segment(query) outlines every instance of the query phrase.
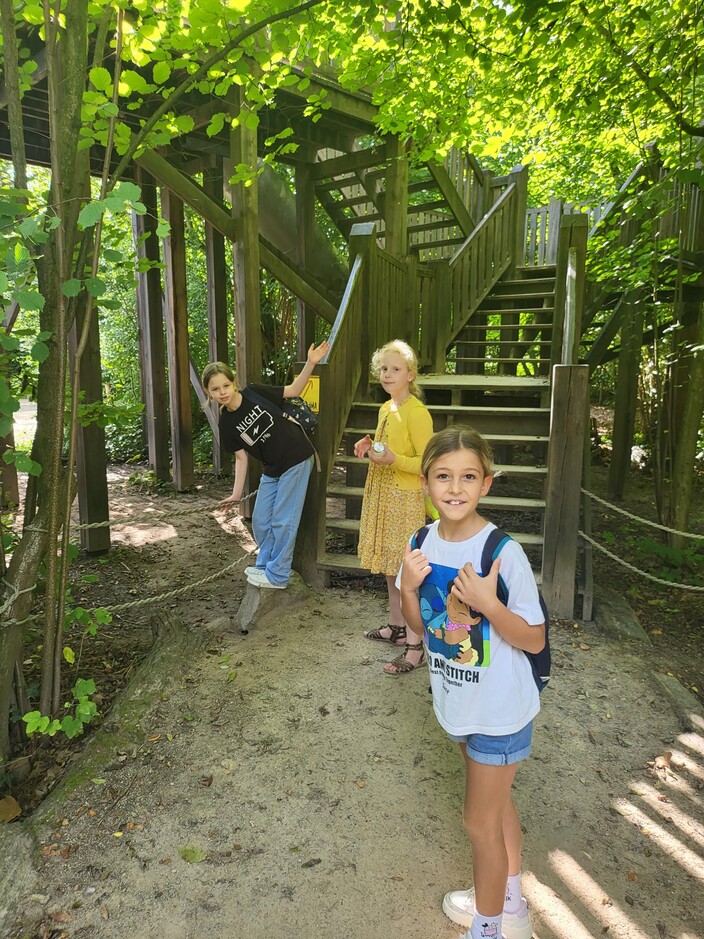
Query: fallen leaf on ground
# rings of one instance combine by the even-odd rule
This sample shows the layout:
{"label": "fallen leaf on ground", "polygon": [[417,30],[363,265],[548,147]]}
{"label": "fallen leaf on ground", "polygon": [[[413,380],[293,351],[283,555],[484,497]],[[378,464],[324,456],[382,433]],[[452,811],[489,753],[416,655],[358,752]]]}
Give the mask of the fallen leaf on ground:
{"label": "fallen leaf on ground", "polygon": [[15,798],[8,795],[1,799],[0,800],[0,822],[8,822],[20,816],[22,811],[21,807]]}
{"label": "fallen leaf on ground", "polygon": [[189,863],[198,863],[206,860],[207,854],[204,849],[198,846],[187,845],[179,848],[179,856],[185,861]]}
{"label": "fallen leaf on ground", "polygon": [[300,865],[304,868],[311,868],[321,863],[322,859],[318,858],[314,858],[304,862]]}

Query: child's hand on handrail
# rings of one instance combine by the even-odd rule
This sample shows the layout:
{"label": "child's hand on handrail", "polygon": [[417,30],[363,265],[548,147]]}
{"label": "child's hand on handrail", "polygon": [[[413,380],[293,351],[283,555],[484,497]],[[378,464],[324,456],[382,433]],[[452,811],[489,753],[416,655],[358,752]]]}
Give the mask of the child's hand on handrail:
{"label": "child's hand on handrail", "polygon": [[326,339],[316,347],[314,343],[308,348],[307,358],[313,365],[317,365],[329,351],[330,345]]}

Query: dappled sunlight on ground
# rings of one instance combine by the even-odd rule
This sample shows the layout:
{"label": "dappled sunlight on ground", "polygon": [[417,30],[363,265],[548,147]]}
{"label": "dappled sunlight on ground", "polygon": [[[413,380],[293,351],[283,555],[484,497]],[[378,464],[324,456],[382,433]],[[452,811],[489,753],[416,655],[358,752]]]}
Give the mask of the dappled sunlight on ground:
{"label": "dappled sunlight on ground", "polygon": [[[653,783],[635,778],[630,785],[628,797],[614,799],[611,807],[647,841],[642,860],[635,854],[623,863],[634,868],[625,872],[627,879],[634,883],[640,879],[646,858],[653,858],[658,872],[658,885],[664,888],[663,895],[667,897],[667,886],[685,874],[704,884],[704,798],[701,794],[704,780],[704,736],[697,732],[679,734],[675,741],[681,748],[666,752],[651,762]],[[649,939],[656,935],[681,939],[702,939],[697,933],[677,931],[671,917],[679,918],[684,911],[662,904],[656,911],[656,922],[646,931],[635,921],[628,908],[614,900],[614,883],[602,883],[568,852],[556,848],[549,853],[548,867],[550,886],[532,872],[526,872],[523,879],[524,891],[532,907],[536,939],[587,939],[594,936],[594,922],[598,924],[600,934],[637,939]],[[702,727],[704,723],[699,715],[690,714],[692,726]],[[607,843],[609,827],[614,824],[605,810],[604,821]],[[594,868],[598,867],[599,858],[594,857]],[[626,892],[625,902],[633,903]]]}

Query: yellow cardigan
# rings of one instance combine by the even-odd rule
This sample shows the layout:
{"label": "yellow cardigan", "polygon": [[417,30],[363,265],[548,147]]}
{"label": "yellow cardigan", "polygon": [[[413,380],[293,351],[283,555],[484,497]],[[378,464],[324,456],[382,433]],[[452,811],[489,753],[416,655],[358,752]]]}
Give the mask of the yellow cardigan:
{"label": "yellow cardigan", "polygon": [[395,462],[388,467],[393,473],[396,487],[403,490],[421,489],[421,459],[426,445],[433,433],[432,417],[424,404],[412,394],[397,410],[391,410],[392,400],[385,402],[379,410],[379,417],[374,440],[380,440],[383,435],[388,446],[395,456]]}

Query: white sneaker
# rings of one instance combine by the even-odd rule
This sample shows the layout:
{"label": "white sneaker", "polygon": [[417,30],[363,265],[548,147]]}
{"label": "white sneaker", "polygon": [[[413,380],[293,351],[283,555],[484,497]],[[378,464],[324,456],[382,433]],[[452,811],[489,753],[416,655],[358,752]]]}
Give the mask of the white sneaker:
{"label": "white sneaker", "polygon": [[282,584],[275,584],[270,581],[263,569],[255,569],[255,571],[247,575],[247,579],[248,583],[259,588],[280,589],[284,589],[288,585]]}
{"label": "white sneaker", "polygon": [[[475,912],[474,891],[472,889],[463,891],[452,891],[444,895],[442,907],[444,913],[451,921],[467,928],[471,927]],[[502,932],[505,939],[532,939],[533,931],[526,900],[522,897],[519,912],[511,914],[504,911],[502,921]]]}
{"label": "white sneaker", "polygon": [[264,570],[263,568],[259,568],[255,566],[249,566],[244,569],[245,576],[249,576],[251,574],[258,572],[263,572]]}

